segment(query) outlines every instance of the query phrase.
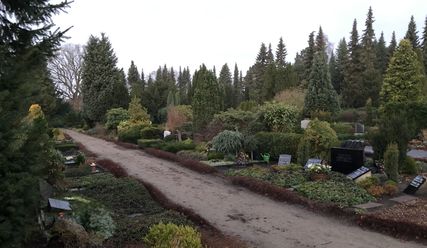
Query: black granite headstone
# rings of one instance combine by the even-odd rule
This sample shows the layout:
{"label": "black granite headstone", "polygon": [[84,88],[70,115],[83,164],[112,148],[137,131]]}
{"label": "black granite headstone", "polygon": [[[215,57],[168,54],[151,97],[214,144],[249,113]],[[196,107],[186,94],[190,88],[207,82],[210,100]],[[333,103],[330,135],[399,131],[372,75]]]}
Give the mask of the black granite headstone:
{"label": "black granite headstone", "polygon": [[317,158],[312,158],[308,159],[308,160],[305,165],[304,168],[307,169],[309,168],[311,164],[321,164],[322,162],[322,160]]}
{"label": "black granite headstone", "polygon": [[336,148],[331,148],[331,170],[345,174],[348,174],[358,169],[364,165],[364,149]]}
{"label": "black granite headstone", "polygon": [[415,194],[418,189],[425,183],[426,179],[426,178],[420,175],[419,175],[414,178],[404,191],[404,193],[409,194]]}
{"label": "black granite headstone", "polygon": [[291,155],[286,154],[282,154],[279,156],[278,165],[289,165],[291,162]]}
{"label": "black granite headstone", "polygon": [[355,180],[360,177],[369,172],[371,170],[368,168],[363,166],[358,169],[354,171],[347,175],[348,178],[352,180]]}

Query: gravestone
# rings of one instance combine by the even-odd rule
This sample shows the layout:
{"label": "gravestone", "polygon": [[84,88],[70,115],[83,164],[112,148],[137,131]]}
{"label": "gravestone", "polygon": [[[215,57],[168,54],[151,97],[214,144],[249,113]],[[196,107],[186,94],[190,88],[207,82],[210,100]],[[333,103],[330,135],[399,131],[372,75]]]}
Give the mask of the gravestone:
{"label": "gravestone", "polygon": [[345,174],[351,173],[355,171],[364,165],[364,150],[360,149],[342,148],[335,147],[331,149],[331,170]]}
{"label": "gravestone", "polygon": [[65,156],[64,166],[65,165],[73,165],[77,164],[76,156]]}
{"label": "gravestone", "polygon": [[293,156],[286,154],[281,154],[279,157],[278,163],[279,167],[281,165],[289,165],[291,162],[291,157]]}
{"label": "gravestone", "polygon": [[354,171],[347,175],[347,179],[348,178],[356,182],[362,181],[368,177],[371,177],[372,175],[371,170],[368,168],[363,166],[358,169]]}
{"label": "gravestone", "polygon": [[358,134],[364,134],[365,132],[365,128],[363,124],[359,123],[355,123],[355,133]]}
{"label": "gravestone", "polygon": [[425,183],[426,179],[426,178],[420,175],[419,175],[414,178],[404,191],[404,193],[409,194],[415,194],[421,186]]}
{"label": "gravestone", "polygon": [[304,167],[305,169],[309,169],[313,164],[320,164],[322,163],[322,159],[314,158],[309,158]]}
{"label": "gravestone", "polygon": [[301,121],[301,127],[302,129],[306,129],[308,126],[310,122],[310,120],[309,119],[305,119]]}

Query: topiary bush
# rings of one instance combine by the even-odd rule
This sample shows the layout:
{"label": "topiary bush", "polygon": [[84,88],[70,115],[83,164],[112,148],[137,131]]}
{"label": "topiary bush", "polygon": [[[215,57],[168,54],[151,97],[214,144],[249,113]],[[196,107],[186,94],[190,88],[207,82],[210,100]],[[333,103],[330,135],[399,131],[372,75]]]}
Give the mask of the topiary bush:
{"label": "topiary bush", "polygon": [[225,130],[213,138],[212,143],[213,147],[216,151],[221,152],[227,154],[232,153],[232,154],[236,153],[242,149],[243,145],[243,136],[240,132],[234,131]]}
{"label": "topiary bush", "polygon": [[302,134],[290,133],[266,132],[260,132],[255,135],[255,139],[257,140],[258,150],[261,153],[269,153],[271,158],[274,160],[278,160],[280,154],[289,154],[292,156],[292,160],[296,161],[297,154],[298,148]]}
{"label": "topiary bush", "polygon": [[183,150],[191,150],[195,149],[196,145],[190,140],[188,141],[184,141],[178,142],[180,141],[167,142],[163,143],[159,148],[159,149],[170,152],[175,153],[176,153]]}
{"label": "topiary bush", "polygon": [[163,129],[158,127],[150,126],[146,127],[141,130],[141,138],[144,139],[161,139],[163,136]]}
{"label": "topiary bush", "polygon": [[121,141],[133,143],[137,144],[137,140],[141,138],[141,131],[148,126],[146,124],[142,122],[138,122],[134,123],[129,121],[121,121],[117,128],[118,130],[118,139]]}
{"label": "topiary bush", "polygon": [[116,129],[120,122],[128,120],[130,118],[128,110],[121,108],[113,108],[109,110],[108,110],[106,114],[106,121],[105,125],[107,129]]}
{"label": "topiary bush", "polygon": [[329,123],[315,119],[310,122],[307,129],[306,129],[300,142],[298,148],[298,163],[305,164],[308,159],[314,157],[329,161],[330,157],[330,151],[331,147],[336,146],[339,142],[335,131],[331,128]]}
{"label": "topiary bush", "polygon": [[281,103],[266,103],[261,107],[259,112],[261,120],[269,127],[271,131],[276,132],[292,132],[296,130],[299,125],[299,121],[300,113],[298,109],[294,106],[288,105]]}
{"label": "topiary bush", "polygon": [[224,153],[219,152],[215,151],[209,151],[207,155],[207,159],[210,160],[220,160],[224,159],[224,155],[225,157]]}
{"label": "topiary bush", "polygon": [[165,143],[163,140],[157,139],[139,139],[137,143],[140,148],[158,148],[162,147]]}
{"label": "topiary bush", "polygon": [[177,225],[170,223],[166,224],[161,223],[152,226],[147,234],[144,239],[145,243],[150,247],[155,248],[169,248],[173,247],[180,248],[202,248],[201,238],[201,234],[193,228],[189,226]]}
{"label": "topiary bush", "polygon": [[396,143],[392,143],[387,146],[386,152],[384,154],[384,165],[385,171],[390,180],[392,180],[396,182],[398,181],[398,175],[399,153],[398,146]]}

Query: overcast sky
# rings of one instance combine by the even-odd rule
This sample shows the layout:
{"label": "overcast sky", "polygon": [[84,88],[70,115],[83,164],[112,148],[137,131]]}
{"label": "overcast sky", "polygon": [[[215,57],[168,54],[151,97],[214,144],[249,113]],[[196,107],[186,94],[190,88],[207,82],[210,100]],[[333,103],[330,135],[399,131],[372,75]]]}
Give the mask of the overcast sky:
{"label": "overcast sky", "polygon": [[318,30],[320,24],[331,43],[337,44],[343,36],[348,40],[354,17],[358,22],[359,35],[364,28],[364,24],[369,6],[372,6],[375,20],[374,27],[377,39],[384,32],[387,44],[390,40],[392,31],[396,31],[397,40],[405,35],[410,16],[414,15],[419,35],[421,36],[427,12],[427,0],[378,0],[374,1],[360,0],[355,1],[333,0],[314,1],[302,0],[289,1],[281,0],[127,0],[74,0],[67,13],[62,13],[54,18],[54,22],[62,28],[73,27],[67,34],[70,38],[66,43],[85,44],[91,34],[99,36],[102,31],[108,35],[118,59],[118,66],[124,68],[127,73],[131,60],[134,60],[139,70],[143,68],[146,75],[155,70],[161,65],[173,66],[176,70],[181,66],[189,66],[192,71],[204,62],[209,67],[216,66],[218,74],[222,65],[227,62],[232,70],[235,62],[246,73],[247,68],[254,63],[261,42],[268,43],[275,49],[279,38],[283,37],[288,53],[287,60],[293,62],[297,52],[306,47],[309,33]]}

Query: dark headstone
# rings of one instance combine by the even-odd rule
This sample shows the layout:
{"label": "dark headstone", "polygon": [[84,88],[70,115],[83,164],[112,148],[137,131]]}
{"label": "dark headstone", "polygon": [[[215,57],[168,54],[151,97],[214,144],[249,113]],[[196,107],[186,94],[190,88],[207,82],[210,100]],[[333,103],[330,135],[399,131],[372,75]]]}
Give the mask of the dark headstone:
{"label": "dark headstone", "polygon": [[282,154],[279,156],[278,165],[289,165],[291,162],[291,155],[286,154]]}
{"label": "dark headstone", "polygon": [[365,129],[364,125],[360,123],[356,123],[355,126],[355,133],[357,133],[361,134],[365,133]]}
{"label": "dark headstone", "polygon": [[404,191],[404,193],[409,194],[415,194],[421,186],[425,183],[426,179],[426,178],[420,175],[419,175],[414,178]]}
{"label": "dark headstone", "polygon": [[308,159],[308,160],[305,165],[304,168],[307,169],[309,168],[311,164],[321,164],[322,162],[322,160],[317,158],[312,158]]}
{"label": "dark headstone", "polygon": [[370,172],[370,169],[363,166],[358,169],[354,171],[347,175],[348,178],[352,180],[355,180],[360,177]]}
{"label": "dark headstone", "polygon": [[355,171],[364,165],[364,149],[336,148],[331,148],[331,170],[345,174],[351,173]]}
{"label": "dark headstone", "polygon": [[343,142],[342,141],[341,148],[360,149],[364,149],[365,145],[364,141],[358,140],[347,140]]}

